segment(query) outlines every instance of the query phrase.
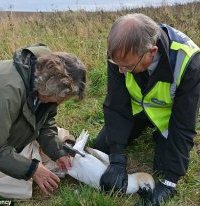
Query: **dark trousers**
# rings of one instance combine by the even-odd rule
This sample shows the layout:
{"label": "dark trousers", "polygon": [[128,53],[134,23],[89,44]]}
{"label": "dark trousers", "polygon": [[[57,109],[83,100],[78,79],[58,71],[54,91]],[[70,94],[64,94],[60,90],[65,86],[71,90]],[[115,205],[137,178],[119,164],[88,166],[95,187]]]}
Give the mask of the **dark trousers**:
{"label": "dark trousers", "polygon": [[[145,112],[143,112],[133,118],[133,124],[134,126],[132,132],[128,141],[130,143],[132,143],[133,140],[138,138],[144,129],[148,127],[153,127],[153,125],[152,124],[144,113]],[[107,154],[110,154],[107,138],[107,136],[105,126],[103,126],[103,127],[97,136],[95,144],[95,148]]]}
{"label": "dark trousers", "polygon": [[[153,167],[154,171],[158,171],[162,174],[164,162],[162,161],[164,157],[163,156],[163,151],[165,148],[165,143],[166,139],[157,131],[156,130],[153,134],[153,138],[155,141],[155,151],[154,162]],[[138,115],[139,116],[134,117],[133,123],[134,125],[133,131],[129,139],[129,143],[132,143],[134,139],[138,138],[141,135],[142,131],[148,127],[154,127],[150,121],[144,113],[143,112]],[[105,126],[103,126],[96,139],[95,145],[94,147],[99,150],[107,154],[110,154],[107,138],[107,136]]]}

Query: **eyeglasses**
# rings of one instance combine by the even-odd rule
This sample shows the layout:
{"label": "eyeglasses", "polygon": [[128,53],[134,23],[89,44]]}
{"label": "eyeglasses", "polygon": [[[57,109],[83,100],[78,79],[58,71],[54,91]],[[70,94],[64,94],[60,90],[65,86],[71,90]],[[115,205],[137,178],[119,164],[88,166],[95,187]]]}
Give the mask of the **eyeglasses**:
{"label": "eyeglasses", "polygon": [[140,58],[138,62],[135,64],[128,66],[120,66],[111,59],[108,59],[109,62],[116,65],[120,68],[123,68],[123,71],[129,72],[133,72],[137,67],[142,60],[144,56],[146,53],[144,53]]}

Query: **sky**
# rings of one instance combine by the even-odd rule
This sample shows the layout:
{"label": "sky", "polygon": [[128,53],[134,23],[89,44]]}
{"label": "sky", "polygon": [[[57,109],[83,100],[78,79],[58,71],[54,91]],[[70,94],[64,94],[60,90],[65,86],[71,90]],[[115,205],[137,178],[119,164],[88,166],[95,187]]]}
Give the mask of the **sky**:
{"label": "sky", "polygon": [[181,3],[187,2],[191,2],[194,0],[0,0],[0,10],[5,11],[5,10],[22,11],[51,11],[60,10],[60,11],[72,9],[70,10],[76,10],[83,9],[92,11],[101,9],[108,10],[114,10],[119,9],[122,7],[134,7],[149,6],[153,5],[154,6],[158,6],[162,4]]}

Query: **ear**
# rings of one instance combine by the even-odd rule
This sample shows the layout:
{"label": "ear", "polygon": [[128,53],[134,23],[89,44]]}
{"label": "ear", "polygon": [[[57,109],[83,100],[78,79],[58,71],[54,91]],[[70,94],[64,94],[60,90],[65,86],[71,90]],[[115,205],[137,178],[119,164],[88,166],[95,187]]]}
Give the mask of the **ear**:
{"label": "ear", "polygon": [[152,46],[149,50],[149,51],[153,58],[155,56],[158,51],[158,47],[156,46]]}

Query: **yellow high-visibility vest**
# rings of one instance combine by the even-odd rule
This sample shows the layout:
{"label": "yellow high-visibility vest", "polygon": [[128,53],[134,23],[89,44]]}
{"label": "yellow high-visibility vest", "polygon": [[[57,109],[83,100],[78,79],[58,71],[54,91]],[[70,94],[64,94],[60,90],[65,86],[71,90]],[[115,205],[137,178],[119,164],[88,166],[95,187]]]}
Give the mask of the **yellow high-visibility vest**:
{"label": "yellow high-visibility vest", "polygon": [[148,93],[143,96],[140,88],[135,80],[134,76],[129,72],[127,73],[125,78],[126,82],[126,86],[128,90],[131,97],[132,109],[133,116],[139,113],[143,110],[151,121],[166,139],[168,135],[168,127],[172,109],[173,102],[176,90],[180,83],[183,75],[192,56],[200,51],[199,47],[191,40],[187,36],[183,36],[184,34],[170,27],[170,28],[174,34],[179,35],[179,39],[187,37],[187,41],[184,43],[177,42],[172,40],[170,50],[177,52],[177,56],[175,64],[174,73],[174,79],[173,83],[169,83],[158,81],[154,86]]}

